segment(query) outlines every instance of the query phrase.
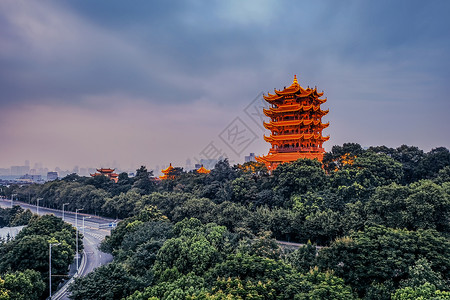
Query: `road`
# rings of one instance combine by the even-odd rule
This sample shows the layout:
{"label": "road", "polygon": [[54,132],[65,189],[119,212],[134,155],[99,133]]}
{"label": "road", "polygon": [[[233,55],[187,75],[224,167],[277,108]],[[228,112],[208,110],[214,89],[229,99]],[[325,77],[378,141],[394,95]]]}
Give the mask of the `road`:
{"label": "road", "polygon": [[[75,226],[76,220],[80,232],[82,233],[84,229],[84,237],[83,241],[84,249],[84,259],[80,261],[79,273],[78,276],[83,277],[98,267],[112,261],[112,256],[109,254],[101,252],[98,247],[101,242],[110,232],[110,228],[103,229],[99,229],[99,225],[113,222],[114,220],[86,214],[79,212],[76,217],[74,212],[64,211],[64,221],[69,223]],[[62,218],[63,214],[61,210],[50,209],[42,207],[39,207],[39,215],[53,214],[58,217]],[[55,291],[52,298],[55,299],[67,300],[69,299],[66,291],[68,284],[67,284],[58,291]],[[25,209],[29,209],[34,213],[36,213],[37,209],[36,205],[32,205],[22,202],[14,201],[14,205],[19,205]],[[11,200],[0,199],[0,207],[6,208],[11,206]],[[84,222],[85,228],[83,226],[83,217],[85,218]]]}

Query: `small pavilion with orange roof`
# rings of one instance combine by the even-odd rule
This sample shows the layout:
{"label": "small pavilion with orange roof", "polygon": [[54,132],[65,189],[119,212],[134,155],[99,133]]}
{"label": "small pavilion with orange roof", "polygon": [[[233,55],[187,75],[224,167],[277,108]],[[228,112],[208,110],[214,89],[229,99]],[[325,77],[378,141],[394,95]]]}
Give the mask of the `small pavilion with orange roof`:
{"label": "small pavilion with orange roof", "polygon": [[199,174],[209,174],[211,171],[203,167],[205,166],[201,165],[201,167],[195,171]]}
{"label": "small pavilion with orange roof", "polygon": [[107,177],[114,181],[116,183],[118,182],[118,178],[119,174],[115,173],[114,174],[115,169],[107,168],[99,168],[101,169],[97,169],[96,168],[97,172],[93,174],[89,174],[93,177],[102,175]]}
{"label": "small pavilion with orange roof", "polygon": [[175,169],[172,165],[171,162],[168,168],[164,169],[160,171],[165,175],[159,176],[159,179],[163,180],[166,179],[174,179],[175,177],[175,175],[171,174]]}

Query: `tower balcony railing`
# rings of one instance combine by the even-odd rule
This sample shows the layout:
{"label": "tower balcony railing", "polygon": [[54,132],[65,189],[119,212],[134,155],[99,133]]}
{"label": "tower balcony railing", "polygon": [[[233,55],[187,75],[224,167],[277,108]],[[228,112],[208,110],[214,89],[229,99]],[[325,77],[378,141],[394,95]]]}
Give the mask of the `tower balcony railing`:
{"label": "tower balcony railing", "polygon": [[321,132],[315,131],[302,131],[298,132],[284,132],[280,134],[277,132],[273,132],[274,137],[275,136],[290,135],[307,134],[318,134]]}
{"label": "tower balcony railing", "polygon": [[281,148],[272,148],[271,151],[280,153],[293,152],[323,152],[324,150],[323,148],[315,147],[291,147],[283,148],[279,147]]}

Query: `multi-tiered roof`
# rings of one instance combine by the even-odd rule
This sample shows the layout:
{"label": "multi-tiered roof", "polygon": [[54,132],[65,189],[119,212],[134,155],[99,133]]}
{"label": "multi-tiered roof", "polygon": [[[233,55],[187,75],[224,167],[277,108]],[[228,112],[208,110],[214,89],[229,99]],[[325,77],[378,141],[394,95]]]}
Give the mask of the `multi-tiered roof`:
{"label": "multi-tiered roof", "polygon": [[321,145],[330,138],[329,136],[323,137],[322,130],[328,127],[330,123],[322,123],[322,118],[329,112],[321,109],[321,104],[325,103],[327,99],[320,99],[324,94],[317,92],[317,88],[309,88],[305,89],[300,86],[295,75],[292,85],[282,90],[274,90],[275,94],[268,93],[262,97],[272,106],[268,109],[264,109],[264,114],[270,118],[270,122],[264,122],[264,127],[272,132],[269,136],[264,136],[265,141],[269,142],[272,146],[268,155],[264,156],[256,157],[257,161],[265,163],[269,169],[274,169],[278,164],[288,162],[294,161],[300,158],[305,158],[322,160],[325,151]]}
{"label": "multi-tiered roof", "polygon": [[166,169],[161,170],[161,172],[165,175],[159,176],[159,178],[164,180],[165,179],[173,179],[176,177],[173,174],[173,173],[175,170],[175,169],[170,162],[169,168],[168,166]]}
{"label": "multi-tiered roof", "polygon": [[115,182],[117,183],[118,182],[118,178],[119,174],[115,173],[114,174],[115,169],[107,168],[99,168],[101,169],[97,169],[96,168],[97,172],[93,174],[90,174],[92,177],[101,175],[105,176],[109,178]]}

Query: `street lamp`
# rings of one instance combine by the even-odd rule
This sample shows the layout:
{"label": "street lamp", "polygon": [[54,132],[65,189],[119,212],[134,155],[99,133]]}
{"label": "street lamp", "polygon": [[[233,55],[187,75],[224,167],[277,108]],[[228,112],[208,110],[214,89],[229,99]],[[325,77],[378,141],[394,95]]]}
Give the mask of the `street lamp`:
{"label": "street lamp", "polygon": [[76,271],[78,275],[79,264],[79,260],[78,245],[78,234],[77,217],[78,211],[83,210],[83,208],[79,208],[81,209],[76,209],[75,219],[76,235],[76,262],[77,266]]}
{"label": "street lamp", "polygon": [[90,216],[87,217],[83,216],[83,237],[85,234],[85,219],[89,219],[92,217]]}
{"label": "street lamp", "polygon": [[69,205],[69,203],[64,203],[62,207],[62,219],[64,222],[64,215],[65,217],[64,212],[64,207],[67,205]]}
{"label": "street lamp", "polygon": [[49,299],[53,298],[52,297],[52,292],[51,273],[51,254],[52,246],[57,246],[61,244],[59,243],[49,243]]}
{"label": "street lamp", "polygon": [[37,198],[36,206],[37,208],[37,213],[39,216],[39,201],[40,201],[44,198]]}
{"label": "street lamp", "polygon": [[17,194],[12,194],[11,197],[11,208],[13,208],[13,202],[14,196],[17,196]]}

